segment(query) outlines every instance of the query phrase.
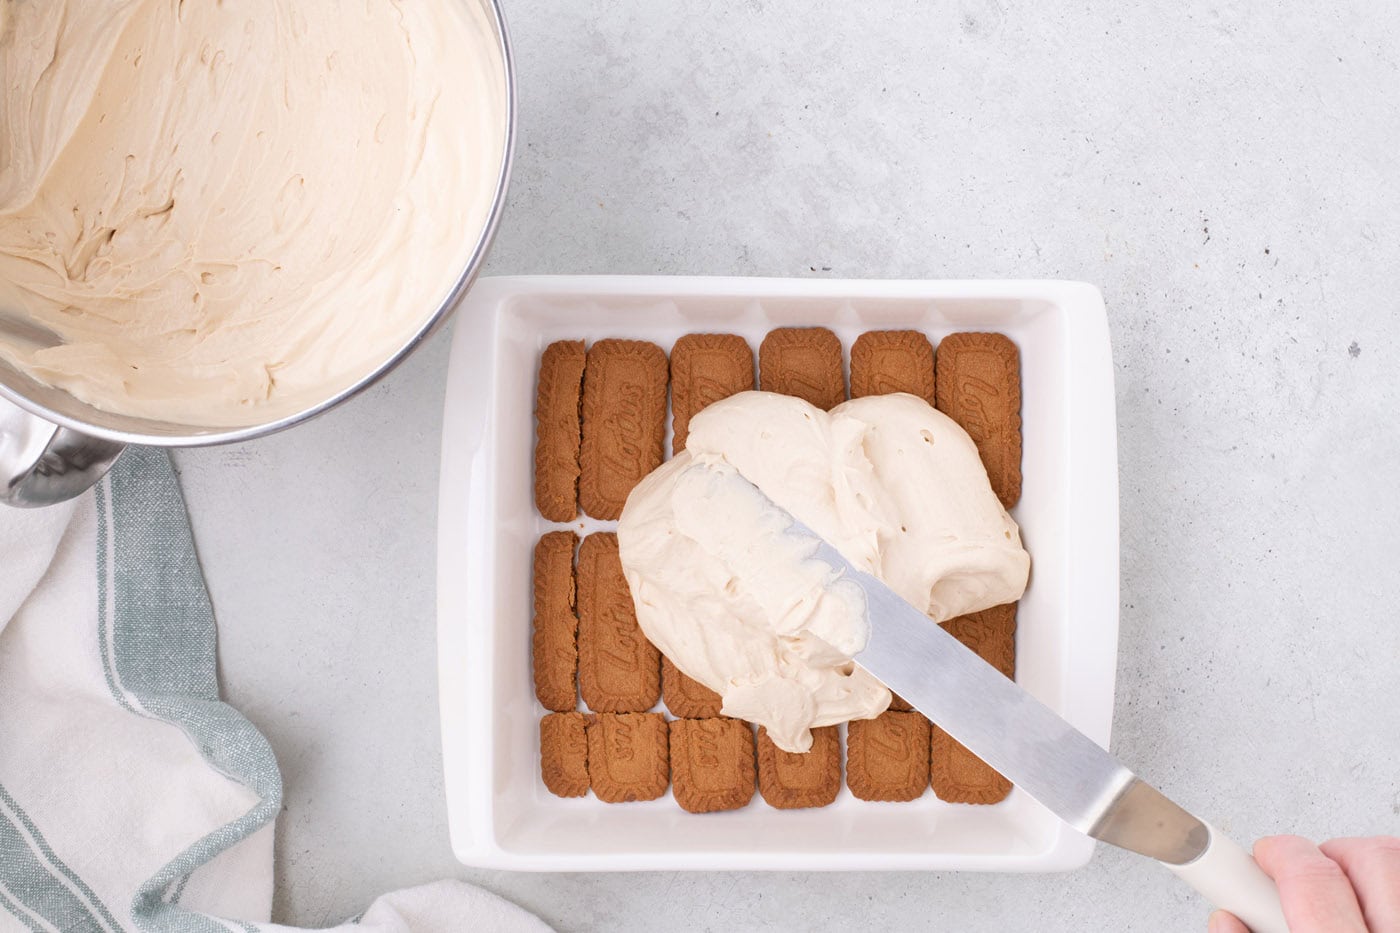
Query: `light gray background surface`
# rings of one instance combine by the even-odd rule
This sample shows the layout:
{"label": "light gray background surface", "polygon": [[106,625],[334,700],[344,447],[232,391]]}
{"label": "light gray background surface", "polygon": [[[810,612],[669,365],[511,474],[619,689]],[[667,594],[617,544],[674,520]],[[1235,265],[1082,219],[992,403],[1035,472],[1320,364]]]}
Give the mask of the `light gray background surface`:
{"label": "light gray background surface", "polygon": [[[488,272],[1075,278],[1099,284],[1107,300],[1115,355],[1121,472],[1122,623],[1114,751],[1240,839],[1288,829],[1319,837],[1400,827],[1400,569],[1397,273],[1400,269],[1400,6],[1392,3],[1084,2],[744,0],[682,3],[508,2],[519,68],[521,115],[515,184]],[[346,918],[383,890],[452,875],[480,882],[567,930],[888,928],[966,930],[1203,930],[1205,907],[1154,865],[1108,850],[1073,875],[756,874],[530,875],[467,871],[453,861],[446,834],[436,707],[434,561],[440,413],[448,342],[443,335],[369,394],[322,419],[258,443],[177,455],[219,621],[225,693],[269,736],[286,776],[286,808],[278,828],[277,920],[312,925]]]}

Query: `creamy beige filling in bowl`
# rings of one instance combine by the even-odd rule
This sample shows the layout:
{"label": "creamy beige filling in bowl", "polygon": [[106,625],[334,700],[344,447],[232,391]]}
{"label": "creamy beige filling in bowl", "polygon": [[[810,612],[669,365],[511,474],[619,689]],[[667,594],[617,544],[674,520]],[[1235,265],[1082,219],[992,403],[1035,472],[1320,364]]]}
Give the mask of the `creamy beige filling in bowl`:
{"label": "creamy beige filling in bowl", "polygon": [[[110,442],[183,446],[248,439],[295,424],[345,399],[390,369],[444,320],[476,275],[499,215],[509,174],[515,103],[508,38],[496,0],[344,4],[334,0],[260,0],[231,4],[57,0],[46,4],[0,4],[0,395],[53,425]],[[13,459],[21,442],[16,413],[0,418],[0,461]]]}

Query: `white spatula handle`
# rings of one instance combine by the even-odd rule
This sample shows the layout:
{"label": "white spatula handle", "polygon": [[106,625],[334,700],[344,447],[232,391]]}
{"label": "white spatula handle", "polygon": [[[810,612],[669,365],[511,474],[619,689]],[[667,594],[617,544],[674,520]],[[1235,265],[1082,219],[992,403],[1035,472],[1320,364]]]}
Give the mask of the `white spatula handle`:
{"label": "white spatula handle", "polygon": [[1212,826],[1206,824],[1210,834],[1210,841],[1206,850],[1195,860],[1185,865],[1161,863],[1201,894],[1212,904],[1235,915],[1254,933],[1288,933],[1277,888],[1246,850]]}

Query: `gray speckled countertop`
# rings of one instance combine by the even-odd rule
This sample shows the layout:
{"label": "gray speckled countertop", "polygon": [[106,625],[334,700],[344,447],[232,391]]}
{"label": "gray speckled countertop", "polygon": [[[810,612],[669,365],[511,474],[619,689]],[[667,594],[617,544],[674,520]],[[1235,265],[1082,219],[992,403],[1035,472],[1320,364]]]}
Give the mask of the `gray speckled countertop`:
{"label": "gray speckled countertop", "polygon": [[[1400,255],[1400,5],[1347,0],[1322,5],[1193,0],[1177,4],[893,0],[855,6],[823,0],[586,4],[509,2],[522,97],[515,184],[488,273],[593,272],[936,277],[1066,277],[1098,283],[1108,303],[1116,366],[1121,474],[1122,622],[1114,751],[1239,838],[1288,829],[1316,836],[1400,828],[1400,550],[1399,433]],[[435,687],[434,551],[439,422],[448,341],[441,336],[385,383],[328,417],[259,443],[177,455],[219,621],[225,693],[268,733],[285,772],[286,807],[278,829],[277,920],[316,925],[357,913],[378,891],[453,875],[481,882],[568,930],[883,928],[969,930],[1204,929],[1205,907],[1152,864],[1102,848],[1087,868],[1068,875],[761,874],[533,875],[465,871],[447,844]]]}

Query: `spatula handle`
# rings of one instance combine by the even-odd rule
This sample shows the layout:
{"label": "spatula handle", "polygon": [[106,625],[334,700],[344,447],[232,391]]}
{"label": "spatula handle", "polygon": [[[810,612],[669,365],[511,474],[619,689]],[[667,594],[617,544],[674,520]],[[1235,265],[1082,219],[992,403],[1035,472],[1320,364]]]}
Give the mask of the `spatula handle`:
{"label": "spatula handle", "polygon": [[1235,915],[1254,933],[1288,933],[1277,888],[1246,850],[1212,826],[1206,824],[1210,834],[1210,841],[1205,851],[1193,861],[1184,865],[1163,864],[1207,899],[1210,903]]}

